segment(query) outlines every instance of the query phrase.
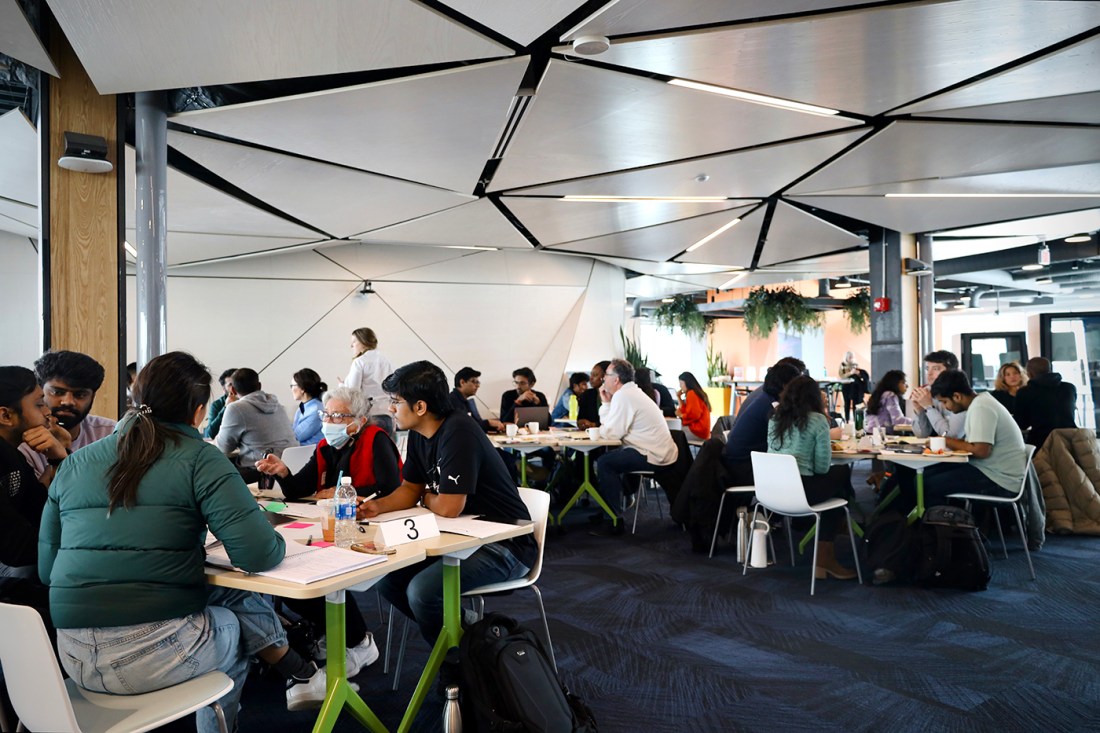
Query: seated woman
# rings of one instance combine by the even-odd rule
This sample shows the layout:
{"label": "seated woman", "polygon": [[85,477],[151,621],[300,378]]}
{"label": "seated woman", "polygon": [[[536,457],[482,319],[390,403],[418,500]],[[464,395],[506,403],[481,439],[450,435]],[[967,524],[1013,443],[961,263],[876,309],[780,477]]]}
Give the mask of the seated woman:
{"label": "seated woman", "polygon": [[322,407],[321,397],[328,388],[326,384],[314,370],[306,368],[294,373],[291,388],[292,396],[299,404],[294,413],[293,427],[296,438],[300,445],[315,445],[323,438],[320,414]]}
{"label": "seated woman", "polygon": [[1018,390],[1027,384],[1027,376],[1015,362],[1008,362],[1000,366],[995,379],[995,388],[990,394],[1008,410],[1011,415],[1016,416],[1016,397]]}
{"label": "seated woman", "polygon": [[[189,354],[173,352],[151,359],[133,384],[133,406],[113,434],[71,455],[62,464],[50,488],[41,523],[38,575],[50,586],[50,610],[58,632],[59,661],[76,683],[92,691],[119,695],[138,694],[166,688],[217,669],[233,678],[234,688],[220,700],[232,731],[251,656],[257,655],[288,678],[287,707],[293,710],[319,706],[325,694],[325,672],[290,650],[280,622],[270,603],[259,594],[206,585],[203,544],[208,528],[225,546],[232,563],[252,573],[269,569],[283,561],[285,545],[262,514],[233,464],[214,446],[203,441],[196,427],[202,423],[210,395],[211,374]],[[207,707],[197,714],[200,733],[218,730],[213,711]]]}
{"label": "seated woman", "polygon": [[885,428],[888,433],[893,431],[894,427],[900,425],[908,425],[912,423],[911,418],[906,417],[901,406],[901,400],[908,387],[905,374],[900,370],[889,370],[882,378],[875,388],[867,404],[864,430],[869,432],[878,427]]}
{"label": "seated woman", "polygon": [[706,439],[710,437],[711,407],[708,396],[692,373],[685,371],[679,375],[681,401],[677,411],[677,416],[681,418],[684,427],[697,437],[701,439]]}
{"label": "seated woman", "polygon": [[[852,495],[849,466],[831,466],[831,451],[828,420],[823,412],[820,391],[817,381],[809,377],[801,376],[790,381],[781,393],[779,401],[768,424],[768,452],[794,455],[797,461],[807,500],[811,505],[839,497],[846,498]],[[816,578],[831,576],[841,580],[856,578],[856,572],[842,566],[836,558],[833,540],[845,515],[840,508],[822,514],[818,539]]]}
{"label": "seated woman", "polygon": [[[257,462],[256,468],[263,473],[275,476],[285,496],[293,499],[315,494],[321,498],[331,498],[340,476],[349,476],[359,496],[387,495],[400,484],[401,461],[395,443],[381,426],[368,422],[371,410],[371,401],[359,390],[340,386],[324,395],[324,409],[320,414],[323,435],[308,463],[294,475],[280,458],[270,455]],[[345,643],[347,650],[347,676],[351,678],[378,659],[379,651],[362,617],[349,594],[345,623]],[[286,604],[319,628],[325,626],[325,606],[323,598],[303,600],[285,599]],[[323,637],[317,648],[317,658],[324,659],[328,654]]]}

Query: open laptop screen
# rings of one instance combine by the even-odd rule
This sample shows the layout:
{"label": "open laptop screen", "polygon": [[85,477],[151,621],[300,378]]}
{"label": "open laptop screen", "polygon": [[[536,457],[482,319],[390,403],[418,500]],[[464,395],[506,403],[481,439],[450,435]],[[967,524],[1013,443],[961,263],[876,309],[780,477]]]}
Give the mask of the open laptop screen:
{"label": "open laptop screen", "polygon": [[550,411],[548,407],[544,406],[538,406],[534,407],[517,407],[515,410],[515,421],[517,425],[524,426],[530,422],[538,422],[540,430],[548,430],[550,423]]}

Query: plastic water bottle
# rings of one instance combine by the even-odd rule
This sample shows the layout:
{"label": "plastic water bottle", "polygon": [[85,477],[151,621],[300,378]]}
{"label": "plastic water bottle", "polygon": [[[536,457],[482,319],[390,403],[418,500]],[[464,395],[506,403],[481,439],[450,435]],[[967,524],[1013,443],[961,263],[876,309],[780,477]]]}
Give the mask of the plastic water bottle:
{"label": "plastic water bottle", "polygon": [[338,547],[349,548],[354,542],[358,541],[358,535],[356,491],[352,485],[351,478],[346,476],[341,478],[340,483],[335,493],[334,498],[336,502],[335,511],[335,542]]}
{"label": "plastic water bottle", "polygon": [[571,394],[568,403],[568,419],[572,421],[576,421],[579,414],[579,401],[576,395]]}
{"label": "plastic water bottle", "polygon": [[442,729],[443,733],[462,733],[462,723],[461,714],[458,697],[460,689],[456,686],[448,686],[446,689],[446,699],[443,712],[442,725]]}

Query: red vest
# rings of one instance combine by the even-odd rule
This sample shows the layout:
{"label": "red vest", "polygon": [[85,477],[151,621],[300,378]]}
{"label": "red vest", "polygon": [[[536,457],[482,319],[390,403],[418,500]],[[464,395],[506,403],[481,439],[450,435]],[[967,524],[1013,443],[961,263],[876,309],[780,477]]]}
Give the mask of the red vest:
{"label": "red vest", "polygon": [[[373,467],[373,443],[377,434],[384,431],[376,425],[368,424],[356,436],[352,454],[350,460],[351,477],[353,486],[371,486],[376,484]],[[327,466],[324,455],[321,450],[322,446],[328,446],[327,440],[323,439],[317,444],[316,454],[318,483],[317,490],[325,489],[324,482]],[[399,473],[402,466],[400,457],[398,457]]]}

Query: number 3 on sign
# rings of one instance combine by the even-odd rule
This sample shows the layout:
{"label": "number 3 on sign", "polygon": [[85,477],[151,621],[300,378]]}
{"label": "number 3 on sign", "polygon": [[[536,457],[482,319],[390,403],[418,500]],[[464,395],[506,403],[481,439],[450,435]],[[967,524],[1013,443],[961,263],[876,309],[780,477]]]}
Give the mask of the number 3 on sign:
{"label": "number 3 on sign", "polygon": [[437,537],[439,532],[434,513],[426,513],[385,522],[377,524],[385,545],[394,546],[418,540]]}

